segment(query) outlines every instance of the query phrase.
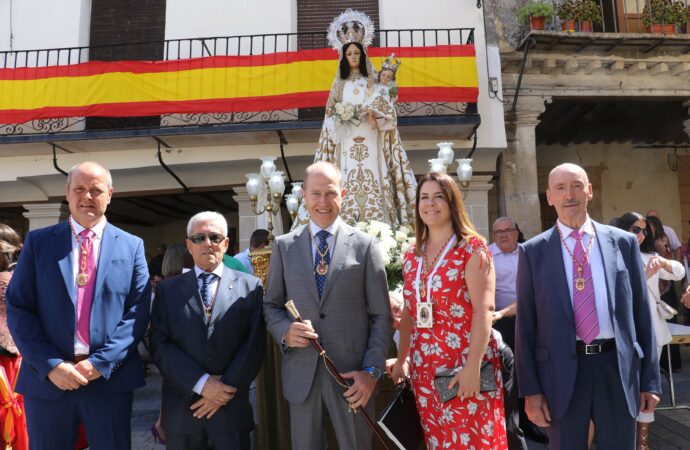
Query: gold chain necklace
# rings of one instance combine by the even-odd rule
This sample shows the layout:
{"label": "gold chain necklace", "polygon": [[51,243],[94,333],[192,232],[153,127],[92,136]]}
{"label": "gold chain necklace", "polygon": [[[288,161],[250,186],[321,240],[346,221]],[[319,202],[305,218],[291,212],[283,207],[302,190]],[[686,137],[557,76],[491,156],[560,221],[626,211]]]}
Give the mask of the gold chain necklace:
{"label": "gold chain necklace", "polygon": [[73,226],[71,216],[68,221],[71,231],[81,250],[81,256],[79,266],[79,272],[77,276],[77,283],[80,287],[84,287],[88,283],[89,279],[89,274],[86,273],[86,268],[87,264],[88,254],[93,245],[91,238],[89,239],[89,243],[88,247],[85,247],[80,240]]}
{"label": "gold chain necklace", "polygon": [[[582,265],[578,262],[571,251],[568,246],[567,246],[559,226],[557,225],[556,227],[561,241],[567,252],[568,253],[577,269],[577,276],[574,281],[575,288],[579,291],[582,291],[585,287],[585,281],[582,275],[583,274],[584,266],[587,264],[591,248],[595,237],[594,232],[591,236],[586,249],[583,248],[584,254],[583,252]],[[577,239],[575,244],[577,246]]]}
{"label": "gold chain necklace", "polygon": [[431,264],[429,264],[428,260],[426,244],[425,242],[422,252],[423,254],[422,269],[422,283],[420,291],[420,297],[425,299],[426,295],[426,286],[429,269],[435,266],[441,254],[448,244],[453,237],[455,233],[451,233],[451,234],[441,247],[439,249]]}
{"label": "gold chain necklace", "polygon": [[[328,273],[329,267],[328,263],[326,263],[325,256],[329,253],[330,245],[326,239],[326,249],[322,252],[319,247],[318,243],[315,245],[319,259],[315,271],[319,276],[324,276]],[[335,243],[335,240],[339,231],[339,227],[333,235],[333,243]],[[312,241],[315,241],[315,237],[312,233],[311,228],[309,228],[310,238],[311,236]]]}

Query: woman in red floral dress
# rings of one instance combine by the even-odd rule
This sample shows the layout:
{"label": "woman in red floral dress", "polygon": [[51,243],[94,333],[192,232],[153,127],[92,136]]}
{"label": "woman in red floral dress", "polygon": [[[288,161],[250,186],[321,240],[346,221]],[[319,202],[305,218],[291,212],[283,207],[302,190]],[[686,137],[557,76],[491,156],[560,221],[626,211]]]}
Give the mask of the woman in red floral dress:
{"label": "woman in red floral dress", "polygon": [[[484,241],[474,229],[465,210],[458,187],[448,175],[430,172],[420,180],[417,191],[416,242],[405,255],[403,265],[405,306],[400,326],[401,333],[397,359],[390,369],[391,376],[396,382],[404,376],[406,360],[409,356],[409,372],[428,449],[474,449],[499,450],[507,448],[499,354],[496,341],[491,335],[491,314],[494,308],[495,277],[491,257]],[[462,367],[449,386],[459,385],[457,396],[443,404],[433,382],[438,371]],[[493,365],[494,379],[499,389],[492,392],[480,392],[480,366],[487,361]]]}

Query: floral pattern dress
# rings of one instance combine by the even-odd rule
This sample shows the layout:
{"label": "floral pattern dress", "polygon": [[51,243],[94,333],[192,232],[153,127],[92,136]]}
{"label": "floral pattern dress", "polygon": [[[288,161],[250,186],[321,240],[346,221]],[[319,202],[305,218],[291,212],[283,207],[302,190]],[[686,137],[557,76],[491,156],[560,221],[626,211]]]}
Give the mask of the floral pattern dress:
{"label": "floral pattern dress", "polygon": [[428,450],[442,449],[501,450],[507,448],[500,359],[496,340],[491,336],[484,359],[492,362],[498,390],[465,399],[456,398],[446,403],[441,402],[433,383],[437,369],[451,369],[463,365],[469,351],[472,308],[464,275],[464,269],[473,253],[480,252],[490,256],[488,249],[482,240],[473,236],[450,249],[440,263],[429,284],[428,292],[433,304],[433,328],[416,328],[416,297],[415,280],[419,263],[414,244],[405,254],[403,264],[405,306],[413,320],[410,344],[410,375]]}

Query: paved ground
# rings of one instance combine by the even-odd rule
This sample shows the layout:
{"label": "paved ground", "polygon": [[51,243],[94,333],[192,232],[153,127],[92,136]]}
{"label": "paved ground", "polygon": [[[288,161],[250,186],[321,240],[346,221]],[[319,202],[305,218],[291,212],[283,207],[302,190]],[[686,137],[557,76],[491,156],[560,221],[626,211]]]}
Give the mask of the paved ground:
{"label": "paved ground", "polygon": [[[160,375],[153,369],[147,380],[147,386],[135,392],[134,408],[132,422],[132,442],[134,450],[162,450],[164,446],[154,444],[150,429],[157,417],[160,404]],[[690,449],[690,410],[685,409],[657,411],[656,422],[652,424],[650,444],[653,450],[663,450]],[[682,404],[690,404],[690,346],[683,346],[681,350],[683,363],[683,369],[673,374],[676,391],[676,402]],[[669,404],[669,385],[665,379],[663,383],[664,395],[662,406]],[[529,450],[546,450],[547,446],[530,442]]]}

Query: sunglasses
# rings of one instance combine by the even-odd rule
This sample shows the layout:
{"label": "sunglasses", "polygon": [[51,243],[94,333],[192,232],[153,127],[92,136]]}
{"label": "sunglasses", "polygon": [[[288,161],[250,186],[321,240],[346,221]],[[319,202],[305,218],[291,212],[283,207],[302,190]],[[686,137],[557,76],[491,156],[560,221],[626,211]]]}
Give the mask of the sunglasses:
{"label": "sunglasses", "polygon": [[634,226],[632,227],[631,228],[631,232],[636,235],[641,233],[646,236],[647,234],[647,230],[640,227]]}
{"label": "sunglasses", "polygon": [[210,243],[216,245],[222,242],[226,238],[222,234],[213,232],[215,233],[204,234],[202,233],[192,235],[188,238],[192,243],[197,244],[201,244],[205,243],[207,237]]}

